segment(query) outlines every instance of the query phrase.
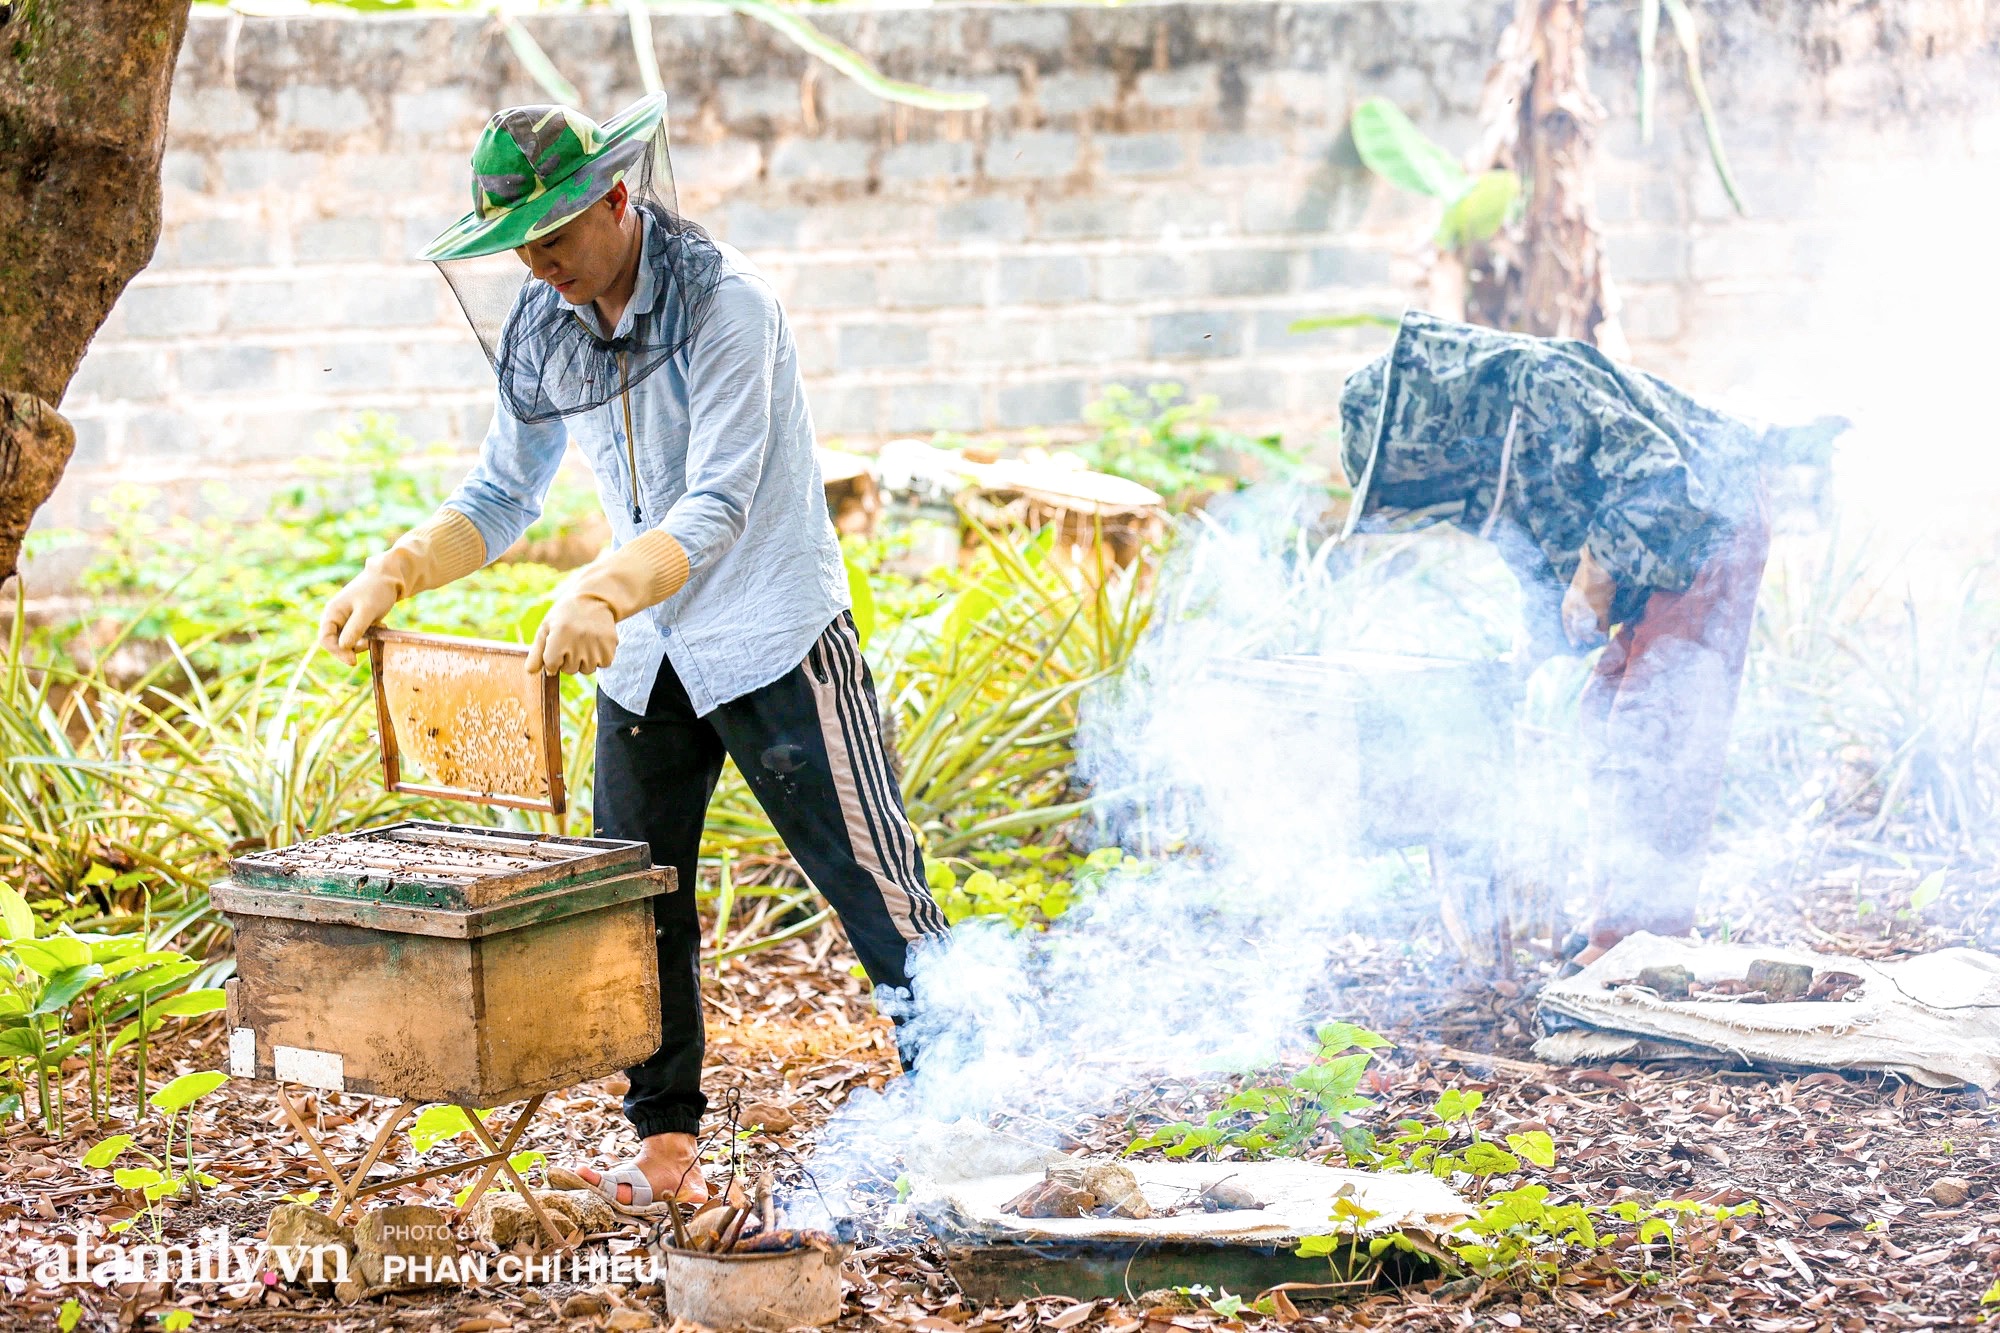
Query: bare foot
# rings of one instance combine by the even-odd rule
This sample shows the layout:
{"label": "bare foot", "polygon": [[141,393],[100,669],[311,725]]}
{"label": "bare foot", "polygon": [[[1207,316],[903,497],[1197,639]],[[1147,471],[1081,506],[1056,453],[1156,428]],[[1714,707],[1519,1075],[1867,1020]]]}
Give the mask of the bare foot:
{"label": "bare foot", "polygon": [[[667,1133],[642,1139],[640,1151],[633,1161],[651,1185],[655,1204],[669,1200],[698,1205],[707,1201],[709,1192],[697,1159],[697,1144],[693,1134]],[[622,1182],[614,1187],[618,1204],[633,1207],[633,1191],[630,1185]],[[602,1181],[604,1174],[588,1167],[578,1167],[575,1173],[594,1187]]]}

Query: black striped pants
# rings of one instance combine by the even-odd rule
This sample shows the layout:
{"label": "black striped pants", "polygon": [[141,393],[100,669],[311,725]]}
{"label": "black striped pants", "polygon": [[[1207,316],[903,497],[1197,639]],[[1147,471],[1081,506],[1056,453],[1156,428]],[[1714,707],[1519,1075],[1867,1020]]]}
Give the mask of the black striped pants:
{"label": "black striped pants", "polygon": [[645,840],[656,864],[674,866],[682,890],[655,899],[664,1043],[646,1063],[632,1069],[624,1110],[640,1137],[667,1132],[696,1132],[707,1103],[700,1084],[705,1045],[699,991],[700,926],[693,889],[703,820],[727,754],[734,759],[792,856],[837,913],[872,984],[907,991],[906,954],[912,942],[946,932],[944,916],[926,888],[921,854],[884,752],[874,686],[848,613],[830,624],[801,664],[774,682],[698,718],[670,662],[663,664],[644,715],[631,713],[599,693],[594,816],[598,836]]}

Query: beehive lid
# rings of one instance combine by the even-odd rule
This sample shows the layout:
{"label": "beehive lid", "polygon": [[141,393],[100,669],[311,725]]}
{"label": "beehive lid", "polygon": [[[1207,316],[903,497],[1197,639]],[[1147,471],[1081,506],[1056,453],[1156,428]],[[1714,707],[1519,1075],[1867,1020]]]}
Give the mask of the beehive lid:
{"label": "beehive lid", "polygon": [[375,629],[369,639],[385,785],[390,791],[562,814],[566,808],[556,676],[526,672],[527,646],[454,636]]}
{"label": "beehive lid", "polygon": [[461,910],[481,908],[529,895],[543,895],[651,869],[648,844],[629,840],[559,837],[421,821],[408,821],[379,828],[329,836],[236,859],[231,866],[233,884],[247,890],[266,890]]}

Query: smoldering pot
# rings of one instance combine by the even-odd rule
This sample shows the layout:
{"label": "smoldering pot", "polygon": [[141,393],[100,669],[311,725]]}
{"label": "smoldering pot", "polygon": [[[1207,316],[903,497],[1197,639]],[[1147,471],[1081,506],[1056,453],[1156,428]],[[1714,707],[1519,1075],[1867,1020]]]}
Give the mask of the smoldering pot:
{"label": "smoldering pot", "polygon": [[[1328,845],[1311,850],[1325,854],[1362,853],[1421,845],[1481,855],[1488,853],[1499,836],[1513,764],[1515,673],[1508,662],[1346,651],[1322,655],[1217,660],[1204,673],[1236,717],[1230,745],[1213,747],[1210,810],[1228,819],[1227,793],[1267,792],[1259,817],[1287,829],[1319,829]],[[1289,802],[1302,808],[1288,812],[1271,807]]]}

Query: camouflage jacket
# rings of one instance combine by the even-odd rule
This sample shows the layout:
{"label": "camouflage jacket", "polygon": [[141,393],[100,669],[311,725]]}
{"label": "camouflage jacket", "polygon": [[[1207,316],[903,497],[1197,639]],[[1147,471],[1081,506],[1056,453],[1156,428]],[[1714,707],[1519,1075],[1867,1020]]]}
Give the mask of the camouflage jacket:
{"label": "camouflage jacket", "polygon": [[1555,580],[1569,581],[1585,546],[1618,583],[1615,619],[1634,616],[1651,590],[1685,591],[1719,536],[1758,506],[1758,431],[1705,407],[1653,376],[1614,363],[1586,343],[1502,332],[1412,313],[1404,317],[1392,350],[1349,377],[1342,396],[1343,465],[1356,493],[1350,523],[1365,519],[1449,521],[1487,535],[1504,519],[1524,532],[1531,545]]}

